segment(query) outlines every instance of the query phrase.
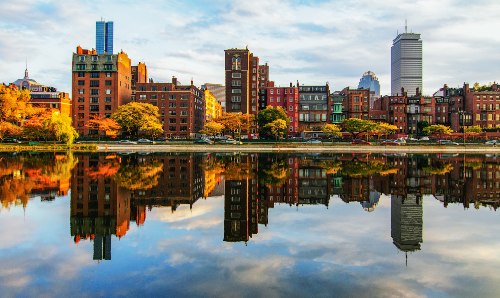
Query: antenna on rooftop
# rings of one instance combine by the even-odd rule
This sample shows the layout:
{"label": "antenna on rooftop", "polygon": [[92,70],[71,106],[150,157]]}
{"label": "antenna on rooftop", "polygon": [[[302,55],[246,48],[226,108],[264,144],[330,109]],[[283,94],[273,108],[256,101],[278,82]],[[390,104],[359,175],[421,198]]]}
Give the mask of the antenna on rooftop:
{"label": "antenna on rooftop", "polygon": [[405,19],[405,33],[407,33],[407,19]]}

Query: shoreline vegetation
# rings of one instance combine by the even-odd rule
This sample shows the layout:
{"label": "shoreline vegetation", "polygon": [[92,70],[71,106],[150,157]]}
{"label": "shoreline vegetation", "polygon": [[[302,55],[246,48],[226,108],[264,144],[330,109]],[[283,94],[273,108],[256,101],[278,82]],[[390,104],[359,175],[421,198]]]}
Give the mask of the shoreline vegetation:
{"label": "shoreline vegetation", "polygon": [[73,145],[59,144],[38,144],[34,145],[22,144],[0,144],[0,152],[64,152],[68,151],[75,152],[183,152],[289,152],[329,152],[350,153],[348,152],[399,153],[496,153],[500,154],[500,146],[488,146],[480,144],[470,144],[454,146],[443,146],[432,144],[409,144],[402,146],[395,146],[373,145],[365,146],[353,145],[349,143],[331,143],[325,142],[321,144],[287,143],[288,142],[270,143],[246,143],[239,145],[214,144],[208,145],[193,144],[192,142],[179,142],[177,143],[166,143],[150,145],[142,144],[138,144],[94,143],[72,144]]}
{"label": "shoreline vegetation", "polygon": [[73,145],[61,144],[41,143],[36,145],[22,144],[0,144],[0,152],[65,152],[69,151],[74,152],[98,152],[98,145],[93,143],[85,144],[71,144]]}

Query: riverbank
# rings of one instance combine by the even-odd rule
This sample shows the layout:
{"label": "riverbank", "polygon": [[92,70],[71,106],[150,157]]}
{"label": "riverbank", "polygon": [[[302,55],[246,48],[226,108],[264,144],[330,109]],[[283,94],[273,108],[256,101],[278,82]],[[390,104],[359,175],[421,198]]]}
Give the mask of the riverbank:
{"label": "riverbank", "polygon": [[424,145],[389,146],[371,145],[369,146],[329,144],[296,144],[283,143],[279,144],[254,144],[232,145],[221,145],[217,144],[211,145],[187,144],[164,144],[146,145],[98,144],[98,152],[311,152],[318,153],[322,152],[339,153],[347,153],[352,152],[367,153],[371,152],[376,153],[483,153],[500,154],[500,147],[481,145],[440,146]]}
{"label": "riverbank", "polygon": [[23,144],[0,144],[0,152],[65,152],[69,151],[74,152],[98,152],[98,144],[75,144],[71,145],[61,144],[56,144],[40,143],[35,145]]}

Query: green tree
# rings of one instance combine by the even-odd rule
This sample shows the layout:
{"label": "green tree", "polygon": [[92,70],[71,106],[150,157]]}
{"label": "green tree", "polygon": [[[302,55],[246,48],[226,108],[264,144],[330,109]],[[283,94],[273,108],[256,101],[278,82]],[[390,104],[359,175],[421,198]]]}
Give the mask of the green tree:
{"label": "green tree", "polygon": [[156,134],[160,131],[163,132],[163,128],[159,129],[161,125],[159,118],[159,112],[158,107],[147,103],[142,103],[132,102],[121,106],[112,114],[111,118],[119,124],[126,133],[134,137],[137,137],[140,131],[151,132],[151,128]]}
{"label": "green tree", "polygon": [[202,133],[206,135],[213,136],[215,137],[218,134],[222,133],[222,132],[224,129],[224,125],[223,125],[220,123],[213,121],[209,121],[211,122],[206,123],[203,130],[200,131],[200,133]]}
{"label": "green tree", "polygon": [[342,124],[344,131],[351,133],[351,134],[353,138],[357,138],[358,135],[362,133],[366,133],[372,131],[376,125],[375,124],[374,122],[357,118],[348,118],[350,119],[345,119],[342,123]]}
{"label": "green tree", "polygon": [[258,126],[259,124],[259,133],[260,137],[265,138],[275,137],[276,136],[272,131],[273,126],[276,130],[276,125],[269,126],[268,124],[272,123],[276,120],[280,119],[284,121],[286,125],[286,131],[288,131],[288,127],[290,122],[289,118],[286,112],[283,108],[279,107],[274,108],[271,106],[269,106],[265,109],[260,111],[257,116]]}
{"label": "green tree", "polygon": [[338,126],[334,124],[325,124],[321,129],[324,134],[330,137],[337,137],[342,135]]}
{"label": "green tree", "polygon": [[272,122],[265,125],[264,128],[269,131],[270,135],[277,139],[278,140],[285,136],[288,130],[288,126],[285,120],[281,119],[277,119]]}
{"label": "green tree", "polygon": [[435,124],[424,128],[423,132],[425,133],[423,134],[430,135],[435,134],[439,135],[439,138],[442,138],[442,135],[449,135],[454,131],[448,126],[447,126],[439,124]]}
{"label": "green tree", "polygon": [[423,134],[423,130],[430,125],[427,121],[420,121],[418,122],[417,123],[417,134]]}

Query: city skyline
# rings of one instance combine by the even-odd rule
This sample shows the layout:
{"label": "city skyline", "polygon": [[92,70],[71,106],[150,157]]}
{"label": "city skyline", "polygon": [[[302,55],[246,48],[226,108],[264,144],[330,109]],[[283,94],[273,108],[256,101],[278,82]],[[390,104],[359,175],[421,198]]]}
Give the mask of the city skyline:
{"label": "city skyline", "polygon": [[[22,76],[27,58],[30,75],[38,81],[68,93],[71,88],[71,54],[77,45],[90,49],[95,43],[94,23],[102,17],[114,21],[114,51],[125,50],[134,63],[145,62],[153,79],[167,82],[175,75],[183,84],[192,78],[197,86],[206,83],[222,83],[224,79],[224,49],[247,46],[257,53],[262,63],[269,62],[271,79],[283,87],[297,80],[306,85],[321,85],[328,81],[332,91],[357,84],[361,75],[368,69],[376,73],[380,81],[382,95],[390,94],[390,47],[395,35],[404,31],[404,21],[408,18],[408,32],[418,32],[425,42],[423,80],[424,94],[430,95],[445,84],[454,87],[477,81],[483,84],[500,80],[496,71],[500,66],[500,58],[494,53],[500,44],[500,40],[494,31],[500,24],[495,17],[500,11],[500,4],[490,1],[482,1],[471,4],[458,1],[430,2],[388,2],[372,4],[366,1],[347,2],[325,1],[280,1],[232,4],[228,1],[199,1],[186,3],[172,1],[165,3],[137,3],[129,0],[126,5],[119,5],[115,2],[107,3],[97,11],[92,3],[79,3],[69,6],[57,1],[28,3],[20,2],[6,4],[0,15],[0,67],[2,74],[0,81],[9,84]],[[147,18],[140,16],[139,11],[148,11]],[[80,19],[74,15],[86,15]]]}

